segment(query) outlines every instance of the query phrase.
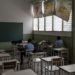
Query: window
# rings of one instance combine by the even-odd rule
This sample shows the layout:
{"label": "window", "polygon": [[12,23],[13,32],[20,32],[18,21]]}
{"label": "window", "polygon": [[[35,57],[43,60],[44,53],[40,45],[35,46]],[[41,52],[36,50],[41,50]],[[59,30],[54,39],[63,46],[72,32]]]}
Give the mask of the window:
{"label": "window", "polygon": [[39,31],[44,31],[44,17],[40,18],[39,19]]}
{"label": "window", "polygon": [[33,29],[35,31],[39,30],[38,29],[38,18],[34,18],[33,21],[33,26],[34,24]]}
{"label": "window", "polygon": [[72,31],[72,12],[71,12],[68,22],[66,21],[63,22],[63,31]]}
{"label": "window", "polygon": [[53,16],[49,16],[40,18],[34,18],[33,21],[33,30],[36,31],[66,31],[71,32],[72,30],[72,11],[71,13],[68,21],[65,21],[58,17],[54,15]]}
{"label": "window", "polygon": [[62,19],[56,16],[53,16],[54,20],[53,30],[56,31],[62,31]]}
{"label": "window", "polygon": [[[34,18],[33,20],[35,21],[33,22],[34,25],[33,25],[34,26],[33,29],[35,31],[37,30],[37,31],[67,31],[67,32],[71,32],[72,31],[72,10],[69,17],[69,20],[68,21],[65,21],[63,19],[58,17],[58,16],[52,15],[52,16],[41,17],[41,18]],[[45,2],[45,0],[41,1],[42,2],[42,11],[41,11],[42,16],[44,15],[44,9],[45,7],[44,6],[45,3],[44,2]],[[33,14],[33,6],[32,6],[32,14],[35,15]],[[69,7],[69,9],[71,7],[71,3]],[[56,8],[52,10],[55,10],[56,11]],[[41,10],[40,8],[36,8]],[[55,7],[55,4],[54,4],[54,7]],[[65,6],[64,4],[63,6]],[[55,3],[55,2],[54,2]],[[59,5],[60,6],[60,5]]]}
{"label": "window", "polygon": [[52,31],[52,16],[47,16],[46,19],[46,26],[45,27],[46,31]]}

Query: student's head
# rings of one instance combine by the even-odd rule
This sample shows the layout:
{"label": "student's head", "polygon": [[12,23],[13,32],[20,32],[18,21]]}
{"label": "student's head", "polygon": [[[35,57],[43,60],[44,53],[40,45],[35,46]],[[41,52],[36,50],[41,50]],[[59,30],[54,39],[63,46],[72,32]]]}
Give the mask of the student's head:
{"label": "student's head", "polygon": [[57,36],[57,40],[60,40],[62,38],[59,36]]}
{"label": "student's head", "polygon": [[30,39],[28,39],[28,43],[32,42],[32,40]]}

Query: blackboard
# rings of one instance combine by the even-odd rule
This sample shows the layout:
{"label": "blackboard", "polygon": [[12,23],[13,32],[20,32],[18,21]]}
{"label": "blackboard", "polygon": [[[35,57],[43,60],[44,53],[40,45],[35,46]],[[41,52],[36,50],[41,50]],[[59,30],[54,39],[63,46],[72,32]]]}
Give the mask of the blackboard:
{"label": "blackboard", "polygon": [[0,42],[12,41],[16,41],[24,39],[23,38],[23,23],[9,22],[0,22]]}

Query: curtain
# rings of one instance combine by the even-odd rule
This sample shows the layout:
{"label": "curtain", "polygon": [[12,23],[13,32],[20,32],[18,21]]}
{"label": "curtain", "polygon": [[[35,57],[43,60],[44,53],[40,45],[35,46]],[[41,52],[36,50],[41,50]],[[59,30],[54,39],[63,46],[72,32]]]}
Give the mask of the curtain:
{"label": "curtain", "polygon": [[54,5],[55,1],[53,0],[47,0],[49,1],[45,1],[44,4],[44,16],[46,16],[53,15],[55,12]]}
{"label": "curtain", "polygon": [[[72,0],[44,0],[40,1],[42,0],[38,1],[40,0],[35,0],[33,4],[33,8],[34,16],[32,17],[38,18],[39,17],[46,16],[55,15],[63,19],[63,20],[68,21],[69,19],[70,14],[72,7]],[[42,3],[43,1],[43,5]],[[42,8],[43,8],[43,9],[42,10]]]}
{"label": "curtain", "polygon": [[55,3],[55,8],[56,14],[55,15],[63,19],[64,20],[68,21],[69,19],[70,14],[72,7],[72,0],[56,0]]}
{"label": "curtain", "polygon": [[42,17],[43,16],[42,13],[42,2],[35,2],[33,5],[33,15],[34,13],[33,17],[38,18],[38,17]]}

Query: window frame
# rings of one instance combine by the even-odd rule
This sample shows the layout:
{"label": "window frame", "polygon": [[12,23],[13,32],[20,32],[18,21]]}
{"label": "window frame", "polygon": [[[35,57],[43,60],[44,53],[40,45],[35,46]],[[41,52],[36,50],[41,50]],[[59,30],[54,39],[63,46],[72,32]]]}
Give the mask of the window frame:
{"label": "window frame", "polygon": [[[72,23],[71,23],[71,31],[64,31],[63,28],[64,27],[64,20],[62,20],[62,30],[61,31],[54,31],[54,15],[52,15],[52,31],[49,31],[49,32],[72,32]],[[43,31],[48,32],[46,31],[46,17],[44,17],[44,30]],[[38,18],[38,30],[36,30],[36,31],[39,31],[39,18]],[[34,29],[33,31],[35,31]],[[31,25],[34,26],[34,25]],[[35,28],[33,27],[33,28]],[[72,17],[72,16],[71,16]],[[33,18],[34,19],[34,18]],[[34,24],[34,23],[33,24]]]}

